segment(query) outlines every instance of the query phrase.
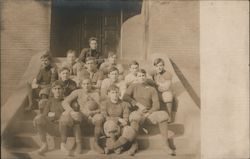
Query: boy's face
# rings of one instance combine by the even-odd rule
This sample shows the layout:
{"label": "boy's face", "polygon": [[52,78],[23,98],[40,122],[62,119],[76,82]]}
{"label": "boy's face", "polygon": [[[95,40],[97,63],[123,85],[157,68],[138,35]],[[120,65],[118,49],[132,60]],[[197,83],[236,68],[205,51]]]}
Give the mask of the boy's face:
{"label": "boy's face", "polygon": [[60,77],[62,81],[66,81],[67,80],[70,78],[70,72],[69,71],[65,69],[66,70],[64,70],[60,73]]}
{"label": "boy's face", "polygon": [[96,64],[94,60],[88,60],[88,62],[87,60],[85,65],[87,68],[87,70],[92,71],[96,69],[97,68]]}
{"label": "boy's face", "polygon": [[110,64],[115,64],[117,59],[117,56],[115,55],[111,55],[113,56],[109,56],[108,60]]}
{"label": "boy's face", "polygon": [[120,96],[119,91],[117,88],[116,90],[112,90],[108,92],[108,95],[112,103],[117,103],[119,99],[119,94]]}
{"label": "boy's face", "polygon": [[156,71],[159,73],[160,73],[164,71],[164,64],[161,62],[156,65],[155,66]]}
{"label": "boy's face", "polygon": [[50,64],[50,60],[47,58],[43,58],[42,57],[41,62],[42,67],[46,67]]}
{"label": "boy's face", "polygon": [[90,79],[86,79],[82,81],[81,86],[83,90],[87,92],[91,90],[92,88],[91,82]]}
{"label": "boy's face", "polygon": [[116,81],[118,80],[119,74],[117,70],[110,72],[108,76],[111,80],[115,82]]}
{"label": "boy's face", "polygon": [[136,78],[137,76],[137,81],[140,83],[142,83],[146,81],[146,74],[141,72],[138,72]]}
{"label": "boy's face", "polygon": [[62,87],[58,85],[56,87],[55,85],[52,89],[52,91],[54,98],[57,98],[62,97],[63,91]]}
{"label": "boy's face", "polygon": [[129,69],[129,71],[135,75],[136,75],[137,71],[139,70],[139,66],[137,65],[131,65]]}
{"label": "boy's face", "polygon": [[92,50],[96,50],[97,48],[97,41],[95,40],[91,40],[89,44],[89,45]]}
{"label": "boy's face", "polygon": [[76,57],[75,53],[71,53],[67,54],[67,59],[68,63],[69,63],[71,64],[75,62],[76,58]]}

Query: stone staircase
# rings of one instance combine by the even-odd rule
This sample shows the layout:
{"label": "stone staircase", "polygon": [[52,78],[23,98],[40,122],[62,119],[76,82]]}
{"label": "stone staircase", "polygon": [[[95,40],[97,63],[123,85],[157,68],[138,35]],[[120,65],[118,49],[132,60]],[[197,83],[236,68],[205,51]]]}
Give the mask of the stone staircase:
{"label": "stone staircase", "polygon": [[[53,137],[49,136],[47,139],[49,144],[49,151],[43,156],[38,156],[33,152],[39,148],[40,142],[32,123],[32,120],[36,114],[35,112],[25,113],[23,108],[20,108],[15,115],[13,121],[6,129],[7,129],[3,135],[4,139],[1,147],[8,151],[7,156],[2,156],[2,158],[16,158],[20,159],[25,158],[62,158],[103,159],[111,159],[116,158],[125,159],[131,158],[135,159],[139,158],[148,159],[154,158],[161,159],[165,158],[186,159],[191,159],[200,158],[200,124],[199,126],[200,118],[200,111],[180,82],[176,75],[174,77],[173,88],[179,101],[179,105],[175,123],[169,125],[169,133],[174,134],[176,147],[177,147],[177,156],[170,156],[166,148],[164,148],[164,143],[157,127],[153,125],[143,125],[149,131],[149,135],[142,131],[141,130],[138,137],[139,151],[133,156],[128,156],[124,154],[118,155],[114,154],[108,155],[100,155],[91,150],[93,143],[93,127],[89,126],[84,130],[82,142],[84,151],[81,155],[74,155],[72,152],[71,156],[62,153],[59,149],[60,141],[60,137]],[[67,139],[67,145],[70,149],[74,143],[73,136]],[[167,66],[172,68],[170,62],[167,60]],[[21,107],[25,106],[24,102]],[[60,64],[60,60],[56,62]]]}

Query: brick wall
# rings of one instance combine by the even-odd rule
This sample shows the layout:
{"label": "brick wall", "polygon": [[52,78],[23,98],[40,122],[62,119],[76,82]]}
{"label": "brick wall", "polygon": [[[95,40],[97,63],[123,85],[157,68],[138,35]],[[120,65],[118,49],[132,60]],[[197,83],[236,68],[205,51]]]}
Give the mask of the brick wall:
{"label": "brick wall", "polygon": [[49,1],[19,0],[2,0],[1,3],[1,105],[5,102],[8,97],[12,94],[15,89],[16,83],[17,85],[27,67],[30,60],[31,56],[44,50],[49,48],[50,36],[50,10],[51,6]]}

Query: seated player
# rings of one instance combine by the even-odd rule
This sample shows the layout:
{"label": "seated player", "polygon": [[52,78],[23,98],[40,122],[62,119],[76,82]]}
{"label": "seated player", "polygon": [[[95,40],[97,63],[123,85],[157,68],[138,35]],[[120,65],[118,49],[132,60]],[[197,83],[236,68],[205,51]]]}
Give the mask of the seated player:
{"label": "seated player", "polygon": [[121,93],[120,97],[122,97],[126,89],[126,85],[124,81],[123,80],[119,80],[119,70],[115,67],[111,67],[108,74],[108,78],[107,78],[102,81],[101,90],[101,96],[102,100],[107,98],[108,94],[108,88],[113,84],[114,84],[119,87]]}
{"label": "seated player", "polygon": [[170,117],[170,121],[168,122],[174,122],[175,118],[176,111],[177,111],[174,104],[173,103],[173,94],[171,88],[172,78],[172,74],[164,68],[165,64],[163,59],[159,58],[158,58],[154,60],[154,65],[155,69],[152,75],[153,80],[155,81],[157,85],[157,89],[159,93],[159,97],[161,102],[165,103],[167,109],[166,109]]}
{"label": "seated player", "polygon": [[[125,77],[125,82],[127,87],[128,87],[132,84],[136,83],[137,82],[137,78],[136,75],[139,69],[139,63],[136,61],[131,61],[131,63],[129,65],[129,72]],[[146,82],[150,85],[154,87],[156,87],[156,83],[152,80],[151,76],[147,75],[147,77]]]}
{"label": "seated player", "polygon": [[104,61],[102,57],[101,58],[101,54],[97,49],[98,44],[97,43],[97,38],[93,37],[92,36],[89,40],[89,48],[85,48],[82,50],[80,55],[78,59],[79,62],[86,63],[87,56],[88,57],[94,57],[96,60],[97,64],[97,68],[99,68],[102,62]]}
{"label": "seated player", "polygon": [[69,112],[73,109],[70,106],[71,102],[75,101],[76,99],[80,107],[80,110],[83,115],[83,122],[92,124],[95,126],[94,131],[94,138],[95,136],[94,145],[94,150],[98,152],[99,153],[104,153],[104,150],[101,148],[100,143],[100,138],[102,134],[102,125],[104,121],[104,117],[100,114],[100,110],[96,109],[97,106],[99,108],[100,97],[98,92],[92,88],[91,80],[88,78],[86,78],[81,81],[81,89],[78,89],[74,91],[67,97],[65,99],[62,104],[66,111]]}
{"label": "seated player", "polygon": [[136,83],[136,74],[139,69],[139,63],[136,61],[132,61],[129,65],[129,72],[125,77],[125,84],[126,82],[127,87],[132,84],[135,83]]}
{"label": "seated player", "polygon": [[[107,141],[105,150],[107,154],[108,153],[112,151],[114,151],[117,153],[121,153],[121,151],[124,147],[125,145],[124,141],[126,141],[126,143],[130,143],[130,146],[134,144],[133,149],[129,149],[128,154],[133,155],[137,149],[135,149],[137,142],[135,141],[136,135],[136,133],[134,129],[130,126],[128,126],[129,112],[129,107],[130,107],[129,103],[123,101],[119,99],[119,88],[115,85],[111,85],[108,90],[108,98],[106,101],[102,102],[101,113],[104,117],[105,117],[106,121],[104,124],[104,130],[105,134],[109,137],[111,137],[111,139],[108,138]],[[119,137],[119,131],[121,128],[121,137]],[[114,122],[109,122],[112,121]]]}
{"label": "seated player", "polygon": [[[49,98],[46,105],[45,104],[44,108],[40,108],[42,113],[35,117],[33,121],[33,123],[38,132],[42,144],[40,149],[36,152],[41,155],[48,151],[48,145],[47,141],[46,136],[47,133],[53,136],[61,136],[61,147],[60,145],[61,150],[65,151],[66,150],[65,143],[66,145],[67,133],[65,129],[61,126],[67,124],[67,126],[76,127],[80,127],[76,124],[67,122],[64,121],[68,118],[62,115],[64,111],[64,109],[61,104],[62,104],[63,96],[63,87],[61,82],[60,81],[56,81],[52,83],[51,89],[53,97]],[[80,138],[81,133],[79,129],[74,129],[75,131],[76,137],[79,142]]]}
{"label": "seated player", "polygon": [[38,97],[40,91],[43,89],[50,89],[50,86],[54,81],[58,79],[58,75],[56,70],[51,64],[51,58],[47,51],[47,53],[41,56],[41,67],[36,77],[33,81],[33,83],[29,83],[27,84],[28,92],[28,103],[29,101],[28,107],[25,108],[27,112],[33,109],[35,104],[36,99],[40,97]]}
{"label": "seated player", "polygon": [[139,127],[139,126],[145,122],[147,122],[158,125],[165,142],[168,143],[169,146],[172,151],[172,155],[175,155],[175,149],[176,149],[173,143],[173,138],[169,138],[168,135],[168,122],[169,118],[168,114],[164,111],[159,111],[160,107],[159,99],[157,90],[146,82],[146,71],[142,69],[140,69],[137,73],[137,83],[130,85],[128,89],[126,91],[123,98],[125,102],[129,102],[132,106],[133,107],[138,109],[132,112],[131,113],[129,119],[131,125],[138,133]]}
{"label": "seated player", "polygon": [[70,93],[76,89],[77,89],[77,85],[76,82],[70,79],[70,69],[68,67],[64,67],[60,69],[59,72],[59,78],[61,79],[58,79],[62,82],[63,86],[64,93],[64,97],[68,96]]}
{"label": "seated player", "polygon": [[80,69],[77,67],[76,56],[76,51],[74,50],[68,50],[67,52],[66,61],[63,62],[61,66],[61,68],[66,67],[69,69],[70,73],[70,78],[73,79],[74,79],[77,74],[77,69]]}
{"label": "seated player", "polygon": [[122,65],[121,64],[117,64],[117,55],[113,52],[109,52],[107,60],[103,63],[101,64],[100,69],[101,70],[103,71],[104,75],[108,75],[109,71],[111,67],[116,67],[119,71],[119,78],[122,79],[123,79],[123,75],[124,69]]}
{"label": "seated player", "polygon": [[86,69],[84,69],[78,73],[78,80],[81,81],[81,79],[86,78],[84,77],[90,78],[92,83],[92,87],[95,89],[100,89],[102,81],[104,77],[103,72],[99,70],[98,70],[97,66],[96,59],[92,57],[88,57],[86,60],[86,64],[85,65]]}
{"label": "seated player", "polygon": [[[80,127],[82,120],[83,117],[81,112],[80,111],[80,107],[76,100],[71,103],[71,105],[72,111],[68,112],[65,111],[62,115],[62,117],[60,121],[60,128],[62,132],[68,132],[74,130],[75,139],[76,147],[74,144],[75,151],[77,154],[81,154],[82,152],[82,146],[81,137],[82,139],[81,131],[81,127]],[[68,137],[68,134],[65,134],[66,138]]]}

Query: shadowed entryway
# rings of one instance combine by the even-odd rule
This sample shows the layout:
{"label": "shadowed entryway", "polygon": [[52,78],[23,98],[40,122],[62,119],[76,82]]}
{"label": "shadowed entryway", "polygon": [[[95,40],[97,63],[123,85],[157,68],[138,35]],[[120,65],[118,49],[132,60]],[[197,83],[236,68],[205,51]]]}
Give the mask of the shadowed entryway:
{"label": "shadowed entryway", "polygon": [[67,50],[72,49],[76,50],[79,55],[81,49],[88,47],[88,39],[91,37],[97,37],[98,41],[98,51],[100,51],[105,58],[109,52],[107,51],[119,52],[119,44],[121,37],[121,27],[124,21],[130,17],[140,13],[141,9],[141,1],[126,1],[126,2],[118,0],[119,1],[87,1],[85,0],[81,1],[77,1],[57,0],[52,2],[51,30],[51,50],[53,55],[57,57],[65,56]]}

